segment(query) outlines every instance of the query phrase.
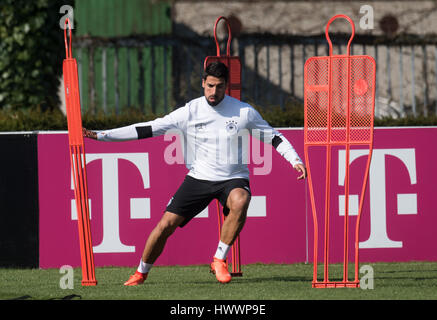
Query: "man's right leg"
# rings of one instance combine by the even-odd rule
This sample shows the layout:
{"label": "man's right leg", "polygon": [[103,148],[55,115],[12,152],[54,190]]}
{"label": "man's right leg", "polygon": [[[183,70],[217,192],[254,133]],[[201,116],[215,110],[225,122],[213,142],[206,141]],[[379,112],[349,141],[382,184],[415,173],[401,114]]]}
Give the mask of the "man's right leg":
{"label": "man's right leg", "polygon": [[142,257],[142,261],[146,263],[153,264],[163,251],[166,242],[168,238],[184,220],[185,218],[179,215],[166,211],[163,216],[159,222],[150,234],[146,243],[143,253]]}
{"label": "man's right leg", "polygon": [[[176,214],[166,211],[159,222],[149,235],[143,253],[139,268],[124,284],[127,286],[137,285],[143,283],[147,276],[149,270],[153,264],[163,251],[166,242],[169,237],[184,220],[185,218]],[[139,271],[146,265],[147,269]]]}

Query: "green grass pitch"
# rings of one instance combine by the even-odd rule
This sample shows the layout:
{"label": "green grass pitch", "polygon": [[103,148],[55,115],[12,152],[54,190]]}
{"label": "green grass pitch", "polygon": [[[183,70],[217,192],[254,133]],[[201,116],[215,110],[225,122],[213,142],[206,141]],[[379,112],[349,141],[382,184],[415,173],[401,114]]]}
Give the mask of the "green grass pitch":
{"label": "green grass pitch", "polygon": [[[123,284],[136,268],[108,267],[100,267],[96,269],[97,287],[81,287],[82,276],[80,267],[73,269],[73,289],[62,289],[60,283],[63,276],[59,269],[0,269],[0,300],[20,299],[37,300],[60,299],[67,296],[83,300],[326,300],[350,300],[418,300],[437,299],[437,262],[410,262],[408,263],[361,263],[360,266],[369,265],[373,268],[373,289],[350,288],[318,289],[311,287],[313,265],[309,264],[259,264],[243,265],[243,277],[234,277],[231,283],[223,285],[217,282],[214,275],[209,272],[209,265],[183,266],[155,266],[144,284],[136,287],[124,287]],[[342,265],[331,265],[332,274],[341,273]]]}

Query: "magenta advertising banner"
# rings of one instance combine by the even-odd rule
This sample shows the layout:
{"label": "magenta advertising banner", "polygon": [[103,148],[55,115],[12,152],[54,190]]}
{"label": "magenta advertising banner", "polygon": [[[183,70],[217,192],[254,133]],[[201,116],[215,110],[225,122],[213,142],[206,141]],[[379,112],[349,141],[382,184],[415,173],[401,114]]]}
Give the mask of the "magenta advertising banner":
{"label": "magenta advertising banner", "polygon": [[[136,141],[109,143],[85,139],[92,236],[96,266],[113,265],[129,266],[138,264],[147,236],[160,218],[168,202],[183,180],[187,170],[177,155],[166,162],[165,157],[177,152],[178,143],[173,136],[160,137]],[[297,262],[305,260],[305,183],[296,180],[297,174],[288,162],[269,147],[259,143],[252,143],[253,163],[249,164],[252,175],[252,199],[245,228],[241,235],[241,250],[243,263],[266,262]],[[79,267],[80,259],[77,224],[68,150],[68,136],[64,133],[54,134],[40,134],[38,138],[39,161],[40,245],[40,268],[58,267],[66,264]],[[156,264],[167,265],[205,264],[210,262],[218,244],[218,227],[217,206],[214,200],[205,211],[183,228],[179,228],[168,241],[166,248]],[[296,148],[302,151],[302,131],[290,131]]]}
{"label": "magenta advertising banner", "polygon": [[[168,202],[183,180],[187,170],[178,151],[180,145],[175,136],[169,135],[149,139],[125,142],[102,142],[85,139],[92,236],[96,266],[137,266],[147,237],[159,220]],[[437,179],[437,173],[430,160],[437,151],[428,145],[437,139],[437,128],[376,128],[375,143],[361,222],[360,241],[360,261],[437,260],[437,245],[433,230],[437,220],[432,200],[437,198],[437,191],[433,184]],[[296,181],[297,175],[288,162],[271,147],[252,139],[249,162],[252,198],[245,227],[241,234],[241,263],[291,263],[312,261],[313,243],[313,227],[311,205],[306,181]],[[80,257],[77,220],[68,150],[68,137],[66,133],[39,133],[38,138],[40,268],[57,268],[63,265],[80,266]],[[177,230],[168,241],[165,249],[156,265],[179,265],[206,264],[210,262],[218,244],[218,222],[216,201],[212,201],[208,208],[186,226]],[[343,251],[344,177],[345,151],[335,149],[332,155],[331,208],[332,252],[330,262],[341,262]],[[351,180],[349,212],[353,226],[362,181],[361,172],[365,169],[365,150],[351,149]],[[324,156],[320,149],[309,154],[317,199],[323,196],[325,181],[323,174]],[[303,159],[303,129],[280,129],[290,141]]]}

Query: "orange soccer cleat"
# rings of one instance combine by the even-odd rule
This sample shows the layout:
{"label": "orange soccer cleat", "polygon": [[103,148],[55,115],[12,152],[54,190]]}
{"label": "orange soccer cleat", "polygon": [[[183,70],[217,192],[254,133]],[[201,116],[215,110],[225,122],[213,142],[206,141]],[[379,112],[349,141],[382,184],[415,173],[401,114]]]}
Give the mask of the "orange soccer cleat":
{"label": "orange soccer cleat", "polygon": [[214,257],[214,261],[211,264],[211,272],[215,274],[218,281],[222,283],[226,283],[230,282],[232,277],[231,276],[227,268],[226,260],[220,259],[218,259]]}
{"label": "orange soccer cleat", "polygon": [[143,274],[138,271],[137,271],[123,284],[126,286],[133,286],[138,285],[144,283],[144,282],[147,278],[148,273]]}

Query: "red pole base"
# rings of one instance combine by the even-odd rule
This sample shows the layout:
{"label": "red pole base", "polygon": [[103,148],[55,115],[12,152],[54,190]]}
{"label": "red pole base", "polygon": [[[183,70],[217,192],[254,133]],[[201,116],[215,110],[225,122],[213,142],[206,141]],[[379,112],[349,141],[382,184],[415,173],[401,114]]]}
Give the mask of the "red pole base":
{"label": "red pole base", "polygon": [[320,281],[313,281],[312,283],[312,287],[315,288],[359,288],[360,286],[360,282],[358,281],[337,281],[339,282],[331,281],[324,282]]}
{"label": "red pole base", "polygon": [[243,273],[241,272],[232,272],[230,273],[232,277],[242,277],[243,275]]}
{"label": "red pole base", "polygon": [[82,280],[81,282],[82,286],[96,286],[97,284],[97,280]]}

